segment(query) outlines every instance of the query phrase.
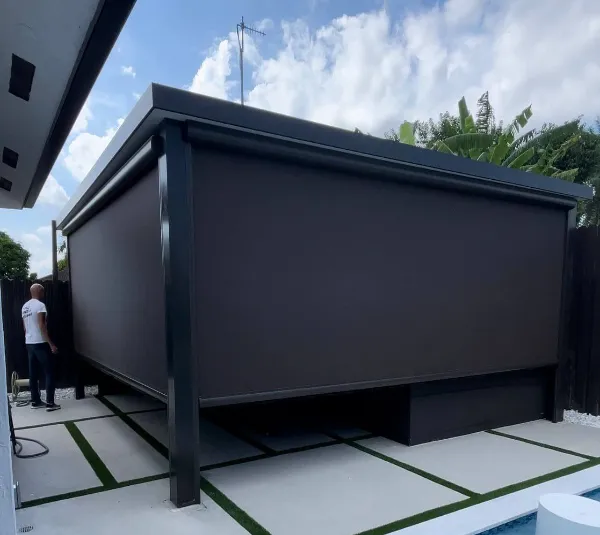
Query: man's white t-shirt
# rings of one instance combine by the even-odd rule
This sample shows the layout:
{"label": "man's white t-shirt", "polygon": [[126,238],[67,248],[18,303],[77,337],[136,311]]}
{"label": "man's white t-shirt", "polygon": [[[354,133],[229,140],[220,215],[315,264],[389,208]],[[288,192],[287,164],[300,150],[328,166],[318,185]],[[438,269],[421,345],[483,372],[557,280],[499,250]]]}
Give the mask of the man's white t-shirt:
{"label": "man's white t-shirt", "polygon": [[22,308],[22,316],[24,323],[26,344],[34,344],[45,343],[39,324],[39,314],[43,313],[48,314],[44,303],[36,299],[30,299]]}

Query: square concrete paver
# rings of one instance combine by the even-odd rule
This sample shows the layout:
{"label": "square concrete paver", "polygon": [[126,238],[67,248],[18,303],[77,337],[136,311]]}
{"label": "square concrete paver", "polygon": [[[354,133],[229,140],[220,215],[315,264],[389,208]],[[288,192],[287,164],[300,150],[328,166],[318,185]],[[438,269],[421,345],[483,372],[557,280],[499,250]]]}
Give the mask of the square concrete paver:
{"label": "square concrete paver", "polygon": [[[79,448],[64,425],[54,425],[37,428],[17,431],[17,436],[34,439],[43,442],[50,450],[48,454],[42,457],[30,459],[22,459],[13,457],[13,469],[15,478],[19,483],[21,494],[21,500],[26,501],[53,496],[100,486],[100,482]],[[23,453],[28,455],[42,450],[38,445],[23,441]]]}
{"label": "square concrete paver", "polygon": [[166,404],[151,397],[140,394],[128,394],[126,395],[108,395],[104,397],[106,399],[122,411],[126,413],[156,409],[166,409]]}
{"label": "square concrete paver", "polygon": [[160,474],[168,472],[168,461],[142,438],[119,418],[106,418],[81,422],[76,424],[84,436],[117,481],[121,482]]}
{"label": "square concrete paver", "polygon": [[33,526],[32,535],[85,535],[129,534],[160,535],[168,534],[187,535],[247,535],[247,532],[213,501],[204,494],[202,498],[204,504],[175,511],[167,500],[169,493],[169,484],[167,479],[123,488],[20,510],[17,511],[17,527]]}
{"label": "square concrete paver", "polygon": [[273,535],[351,535],[444,505],[466,499],[463,495],[346,445],[340,444],[208,471],[202,475]]}
{"label": "square concrete paver", "polygon": [[77,419],[113,415],[112,411],[95,398],[86,398],[81,400],[69,399],[57,401],[62,407],[60,411],[47,412],[43,409],[33,409],[29,406],[23,407],[13,407],[12,412],[13,420],[15,428],[42,425],[60,422],[72,421]]}
{"label": "square concrete paver", "polygon": [[[263,452],[234,436],[212,423],[201,418],[200,425],[200,459],[202,467],[241,459],[259,455]],[[129,416],[151,435],[168,448],[168,432],[166,411],[151,412],[134,414]]]}
{"label": "square concrete paver", "polygon": [[567,422],[553,423],[547,420],[536,421],[497,429],[497,430],[510,435],[535,441],[552,446],[595,457],[600,457],[600,428],[568,423]]}
{"label": "square concrete paver", "polygon": [[420,469],[478,493],[484,493],[527,480],[580,463],[585,459],[483,432],[421,445],[409,447],[381,437],[364,440],[360,444],[402,462]]}

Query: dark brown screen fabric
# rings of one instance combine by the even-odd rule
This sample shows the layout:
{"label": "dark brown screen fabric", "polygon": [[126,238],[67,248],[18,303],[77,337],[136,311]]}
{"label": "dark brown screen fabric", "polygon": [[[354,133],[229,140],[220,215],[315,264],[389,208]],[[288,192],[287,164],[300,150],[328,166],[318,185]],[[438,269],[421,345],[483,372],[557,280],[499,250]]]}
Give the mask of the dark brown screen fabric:
{"label": "dark brown screen fabric", "polygon": [[377,181],[224,152],[194,148],[194,175],[197,329],[195,333],[202,400],[319,387],[335,391],[341,385],[387,380],[414,381],[543,366],[556,362],[566,213],[557,209]]}
{"label": "dark brown screen fabric", "polygon": [[158,171],[154,169],[118,198],[69,237],[75,349],[81,354],[136,381],[166,394],[167,372],[165,346],[164,285],[162,268],[158,186]]}

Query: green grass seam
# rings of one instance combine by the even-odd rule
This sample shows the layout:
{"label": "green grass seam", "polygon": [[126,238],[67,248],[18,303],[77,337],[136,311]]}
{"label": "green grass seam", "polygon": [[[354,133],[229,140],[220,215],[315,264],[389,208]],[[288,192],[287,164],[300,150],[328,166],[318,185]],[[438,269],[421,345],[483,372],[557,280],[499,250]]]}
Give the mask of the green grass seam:
{"label": "green grass seam", "polygon": [[594,460],[598,457],[591,456],[566,449],[550,445],[544,443],[529,439],[521,437],[508,434],[500,431],[494,430],[488,430],[487,433],[509,439],[514,440],[536,446],[562,453],[583,458],[587,460]]}
{"label": "green grass seam", "polygon": [[118,417],[165,458],[168,459],[169,455],[168,447],[163,444],[136,422],[126,413],[121,410],[108,400],[103,397],[99,396],[97,399],[110,409]]}
{"label": "green grass seam", "polygon": [[600,459],[594,459],[573,465],[544,475],[511,485],[451,504],[439,507],[374,528],[361,532],[355,535],[387,535],[393,532],[464,509],[537,485],[599,465]]}
{"label": "green grass seam", "polygon": [[118,483],[113,489],[102,486],[95,487],[48,497],[40,498],[22,502],[22,508],[28,508],[46,504],[99,493],[140,484],[159,480],[167,478],[170,474],[165,473],[131,480]]}
{"label": "green grass seam", "polygon": [[76,425],[71,422],[66,422],[64,425],[79,448],[87,461],[104,487],[109,488],[114,488],[117,486],[117,482],[115,478]]}
{"label": "green grass seam", "polygon": [[[67,420],[33,425],[20,427],[15,427],[15,431],[26,430],[65,424],[70,422],[75,423],[101,419],[112,418],[116,417],[118,415],[113,413],[105,415],[72,419],[73,420]],[[125,414],[137,414],[153,412],[163,411],[167,409],[144,409],[146,410],[133,411]]]}
{"label": "green grass seam", "polygon": [[272,535],[267,530],[243,510],[205,478],[201,477],[201,490],[209,497],[241,526],[252,535]]}
{"label": "green grass seam", "polygon": [[401,468],[437,484],[443,486],[470,498],[479,496],[479,494],[459,485],[447,480],[403,462],[390,457],[368,447],[350,440],[341,439],[332,433],[332,438],[336,438],[341,442],[360,451]]}

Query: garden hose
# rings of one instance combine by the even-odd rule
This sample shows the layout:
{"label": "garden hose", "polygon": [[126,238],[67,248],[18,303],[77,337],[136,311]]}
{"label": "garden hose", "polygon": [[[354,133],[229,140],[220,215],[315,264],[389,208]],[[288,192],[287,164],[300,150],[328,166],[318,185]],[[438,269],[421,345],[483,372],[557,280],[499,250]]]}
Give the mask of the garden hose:
{"label": "garden hose", "polygon": [[[19,437],[15,435],[14,427],[12,419],[12,407],[9,399],[9,419],[10,431],[13,454],[18,458],[24,459],[39,458],[49,453],[49,449],[45,444],[38,440],[25,437]],[[23,386],[29,386],[29,379],[20,380],[16,371],[12,373],[11,379],[12,401],[16,407],[24,407],[30,405],[32,398],[27,398],[19,400],[20,388]],[[23,442],[30,442],[39,445],[43,450],[32,454],[22,454]]]}

